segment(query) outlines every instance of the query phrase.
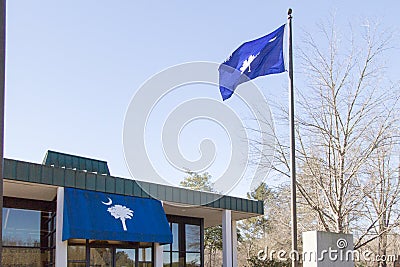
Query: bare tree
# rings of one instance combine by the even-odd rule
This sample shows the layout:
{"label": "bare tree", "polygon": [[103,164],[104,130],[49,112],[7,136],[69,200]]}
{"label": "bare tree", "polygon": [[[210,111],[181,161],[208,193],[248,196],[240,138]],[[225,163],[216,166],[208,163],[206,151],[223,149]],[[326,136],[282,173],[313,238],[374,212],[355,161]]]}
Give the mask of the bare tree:
{"label": "bare tree", "polygon": [[[388,144],[375,150],[365,169],[367,180],[365,184],[363,192],[366,197],[363,210],[364,216],[360,216],[369,223],[367,231],[363,231],[363,233],[360,237],[355,245],[357,247],[362,246],[374,240],[374,238],[368,238],[368,236],[372,236],[378,239],[377,248],[378,255],[382,256],[386,258],[389,245],[388,240],[388,236],[392,229],[399,225],[400,213],[399,207],[400,195],[399,153],[396,142],[389,140]],[[387,266],[386,261],[381,261],[379,266]]]}
{"label": "bare tree", "polygon": [[[391,35],[386,32],[380,32],[378,27],[374,28],[370,25],[363,28],[363,34],[356,38],[350,30],[345,36],[339,35],[333,22],[328,26],[322,25],[318,33],[304,34],[305,38],[298,52],[302,77],[306,77],[306,87],[297,88],[298,94],[296,124],[297,145],[296,149],[299,202],[311,209],[320,230],[335,232],[351,232],[362,221],[364,226],[355,247],[359,247],[389,231],[386,227],[372,234],[371,229],[385,221],[396,203],[391,197],[396,192],[394,188],[380,187],[383,196],[390,196],[382,203],[376,203],[377,195],[373,195],[371,190],[366,190],[372,181],[371,174],[364,172],[379,155],[379,151],[396,141],[393,129],[397,127],[399,118],[398,107],[399,96],[397,87],[390,86],[384,75],[384,65],[381,61],[390,44]],[[276,172],[288,176],[289,164],[287,138],[277,137],[277,146],[276,161],[272,168]],[[375,220],[366,225],[367,218],[360,218],[360,215],[365,215],[367,197],[371,203],[382,204],[380,209],[375,210]],[[323,41],[314,38],[317,34]],[[379,188],[377,183],[374,187]]]}

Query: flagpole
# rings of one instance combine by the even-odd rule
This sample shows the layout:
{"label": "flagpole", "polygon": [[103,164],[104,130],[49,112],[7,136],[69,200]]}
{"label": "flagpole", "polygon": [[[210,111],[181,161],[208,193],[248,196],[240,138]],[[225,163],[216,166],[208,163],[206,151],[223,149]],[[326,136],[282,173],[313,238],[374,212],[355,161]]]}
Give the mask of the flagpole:
{"label": "flagpole", "polygon": [[[5,72],[6,42],[6,0],[0,0],[0,220],[2,220],[3,200],[3,164],[4,136],[4,108],[5,86]],[[0,261],[1,261],[3,253],[2,254],[3,249],[2,242],[2,227],[0,224]]]}
{"label": "flagpole", "polygon": [[291,186],[291,206],[292,242],[292,267],[298,267],[297,250],[297,228],[296,193],[296,176],[295,153],[295,140],[294,109],[294,95],[293,72],[293,62],[292,39],[292,10],[293,9],[289,8],[288,13],[288,37],[289,67],[288,71],[289,81],[289,100],[290,132],[290,164]]}

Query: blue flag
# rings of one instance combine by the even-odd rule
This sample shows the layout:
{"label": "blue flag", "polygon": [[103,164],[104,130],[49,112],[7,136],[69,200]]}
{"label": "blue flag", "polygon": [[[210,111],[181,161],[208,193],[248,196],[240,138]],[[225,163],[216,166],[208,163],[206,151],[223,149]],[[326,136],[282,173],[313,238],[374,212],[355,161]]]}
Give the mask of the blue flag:
{"label": "blue flag", "polygon": [[271,74],[281,73],[285,71],[283,55],[283,43],[285,24],[273,32],[258,39],[247,42],[243,44],[233,52],[229,59],[220,65],[219,70],[219,80],[220,90],[223,100],[230,98],[237,86],[240,84],[260,76]]}

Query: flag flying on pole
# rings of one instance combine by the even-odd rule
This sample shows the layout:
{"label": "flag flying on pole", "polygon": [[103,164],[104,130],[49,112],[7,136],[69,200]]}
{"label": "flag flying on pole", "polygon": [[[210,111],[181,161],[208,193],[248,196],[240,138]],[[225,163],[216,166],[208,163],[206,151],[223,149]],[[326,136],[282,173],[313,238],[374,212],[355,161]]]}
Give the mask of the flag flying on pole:
{"label": "flag flying on pole", "polygon": [[223,100],[230,98],[237,86],[240,84],[260,76],[271,74],[281,73],[285,71],[283,52],[283,43],[285,24],[280,27],[271,33],[258,39],[247,42],[243,44],[237,49],[232,54],[225,62],[220,65],[219,70],[219,82],[220,90]]}

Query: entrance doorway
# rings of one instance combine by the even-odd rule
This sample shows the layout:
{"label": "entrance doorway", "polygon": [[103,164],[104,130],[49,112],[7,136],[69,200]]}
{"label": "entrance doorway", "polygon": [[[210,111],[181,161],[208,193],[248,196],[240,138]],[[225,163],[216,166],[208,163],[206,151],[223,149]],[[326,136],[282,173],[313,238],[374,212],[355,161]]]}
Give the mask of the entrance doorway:
{"label": "entrance doorway", "polygon": [[106,241],[86,241],[84,245],[83,243],[78,241],[70,241],[68,247],[68,267],[153,267],[154,258],[153,251],[153,243],[129,243],[125,242],[111,243],[111,244]]}

